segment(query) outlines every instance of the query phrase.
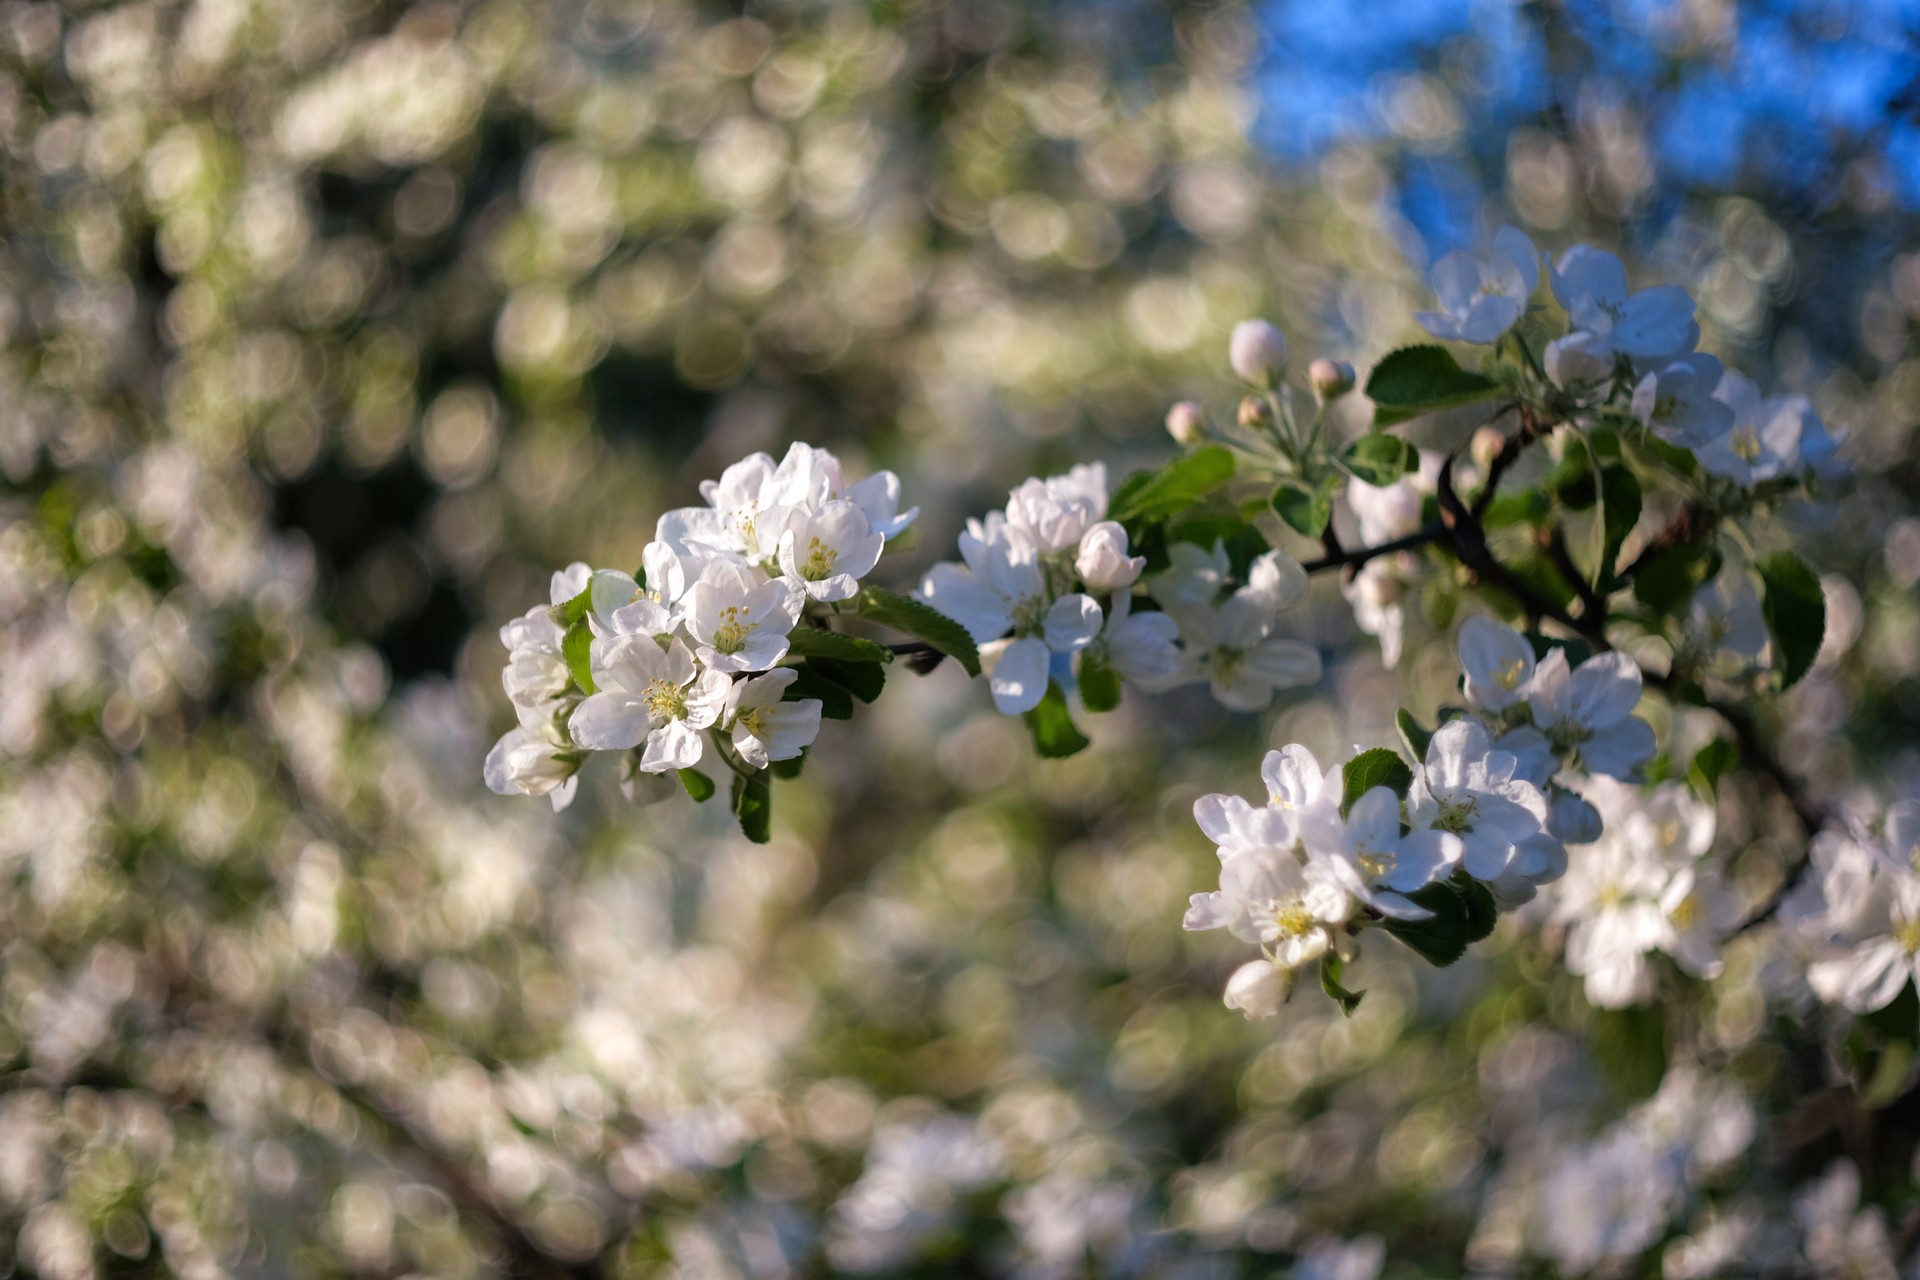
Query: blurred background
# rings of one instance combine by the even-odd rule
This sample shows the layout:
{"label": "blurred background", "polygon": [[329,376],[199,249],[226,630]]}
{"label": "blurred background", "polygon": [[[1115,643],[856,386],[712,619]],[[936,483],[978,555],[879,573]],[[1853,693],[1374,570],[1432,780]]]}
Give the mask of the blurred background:
{"label": "blurred background", "polygon": [[[1414,337],[1429,261],[1512,221],[1555,250],[1589,238],[1697,294],[1706,347],[1767,384],[1809,394],[1862,477],[1845,505],[1797,517],[1835,618],[1822,664],[1774,715],[1783,758],[1837,798],[1920,779],[1920,484],[1912,433],[1920,408],[1920,10],[1905,0],[1155,3],[202,0],[8,3],[0,9],[0,1269],[42,1276],[1230,1276],[1683,1275],[1729,1220],[1780,1233],[1781,1274],[1816,1274],[1814,1232],[1873,1200],[1896,1246],[1911,1246],[1915,1108],[1858,1111],[1805,1012],[1773,998],[1765,947],[1738,945],[1712,992],[1679,978],[1653,1013],[1597,1018],[1538,931],[1508,931],[1453,969],[1416,971],[1377,947],[1348,972],[1368,998],[1351,1022],[1316,996],[1256,1025],[1219,1003],[1238,944],[1178,926],[1217,868],[1188,811],[1202,791],[1250,791],[1269,745],[1384,745],[1400,702],[1427,715],[1452,685],[1451,586],[1426,592],[1395,670],[1326,581],[1298,628],[1328,656],[1327,678],[1260,717],[1227,716],[1203,696],[1130,697],[1080,758],[1045,763],[951,664],[895,687],[855,725],[829,724],[804,781],[778,785],[773,843],[746,845],[717,806],[634,809],[595,771],[568,813],[485,794],[479,761],[510,721],[496,633],[570,560],[632,567],[659,513],[742,454],[804,439],[901,475],[923,536],[889,571],[901,590],[1024,476],[1104,458],[1113,477],[1171,455],[1160,418],[1183,395],[1231,412],[1226,332],[1250,314],[1280,323],[1297,353],[1367,362]],[[1628,1179],[1556,1203],[1554,1170],[1604,1159],[1610,1132],[1697,1121],[1658,1193]],[[1790,854],[1757,793],[1720,813],[1727,853]],[[1605,1187],[1645,1206],[1633,1231],[1578,1235]],[[1450,447],[1470,424],[1439,418],[1414,435]]]}

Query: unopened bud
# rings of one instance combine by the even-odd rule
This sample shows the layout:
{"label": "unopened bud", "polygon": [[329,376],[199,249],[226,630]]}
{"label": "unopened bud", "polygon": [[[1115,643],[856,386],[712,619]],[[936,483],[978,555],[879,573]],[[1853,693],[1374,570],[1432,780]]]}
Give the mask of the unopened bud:
{"label": "unopened bud", "polygon": [[1504,434],[1497,428],[1490,426],[1482,426],[1476,430],[1470,441],[1469,455],[1483,476],[1487,473],[1495,456],[1504,448],[1506,441]]}
{"label": "unopened bud", "polygon": [[1204,427],[1204,412],[1198,404],[1192,401],[1180,401],[1171,406],[1165,418],[1166,430],[1175,441],[1184,446],[1191,446],[1199,441]]}
{"label": "unopened bud", "polygon": [[1266,426],[1272,419],[1272,410],[1264,399],[1254,396],[1247,396],[1240,403],[1237,420],[1242,428],[1257,428]]}
{"label": "unopened bud", "polygon": [[1270,386],[1278,379],[1288,363],[1288,346],[1284,334],[1266,320],[1246,320],[1236,326],[1230,338],[1229,359],[1234,372],[1247,382],[1261,386]]}
{"label": "unopened bud", "polygon": [[1355,386],[1355,372],[1351,364],[1319,357],[1310,363],[1308,370],[1309,382],[1316,394],[1324,402],[1330,402],[1349,392]]}

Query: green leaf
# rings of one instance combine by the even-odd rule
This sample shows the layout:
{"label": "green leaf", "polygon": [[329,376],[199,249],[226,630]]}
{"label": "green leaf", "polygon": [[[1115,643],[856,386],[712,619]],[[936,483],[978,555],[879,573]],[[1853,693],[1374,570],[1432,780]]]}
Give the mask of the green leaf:
{"label": "green leaf", "polygon": [[827,658],[809,657],[805,665],[826,681],[848,691],[852,695],[869,704],[876,700],[885,687],[886,668],[873,662],[845,662]]}
{"label": "green leaf", "polygon": [[1702,797],[1710,802],[1714,797],[1718,779],[1738,764],[1739,748],[1730,740],[1716,739],[1696,752],[1688,771],[1688,781]]}
{"label": "green leaf", "polygon": [[1235,465],[1233,454],[1222,446],[1208,446],[1185,455],[1157,470],[1134,473],[1116,491],[1109,505],[1109,518],[1123,523],[1170,516],[1195,505],[1234,475]]}
{"label": "green leaf", "polygon": [[1358,438],[1351,443],[1342,456],[1345,465],[1360,480],[1380,488],[1394,484],[1404,475],[1417,470],[1419,466],[1419,454],[1417,448],[1404,439],[1376,431]]}
{"label": "green leaf", "polygon": [[1447,967],[1463,956],[1470,945],[1490,935],[1498,919],[1498,908],[1486,886],[1457,872],[1454,878],[1428,886],[1407,896],[1433,914],[1427,920],[1409,921],[1389,918],[1382,922],[1385,930],[1436,967]]}
{"label": "green leaf", "polygon": [[1552,511],[1552,501],[1543,493],[1536,490],[1523,490],[1497,495],[1481,521],[1484,528],[1491,529],[1538,523]]}
{"label": "green leaf", "polygon": [[1596,1009],[1591,1037],[1594,1056],[1611,1083],[1630,1099],[1650,1097],[1658,1088],[1669,1063],[1668,1027],[1665,1006],[1655,1005],[1612,1010]]}
{"label": "green leaf", "polygon": [[1577,637],[1550,636],[1534,630],[1524,634],[1534,652],[1537,661],[1543,661],[1552,652],[1557,649],[1564,651],[1569,668],[1577,668],[1594,655],[1592,643]]}
{"label": "green leaf", "polygon": [[1862,1015],[1861,1020],[1886,1040],[1913,1043],[1920,1040],[1920,995],[1916,995],[1914,984],[1910,980],[1892,1001],[1880,1009]]}
{"label": "green leaf", "polygon": [[685,768],[678,771],[678,776],[688,794],[697,802],[704,802],[716,793],[716,784],[702,772],[691,768]]}
{"label": "green leaf", "polygon": [[1272,507],[1290,527],[1307,538],[1318,539],[1327,526],[1331,516],[1331,497],[1336,478],[1329,475],[1316,487],[1310,488],[1299,479],[1288,477],[1281,480],[1271,499]]}
{"label": "green leaf", "polygon": [[1633,573],[1633,594],[1638,601],[1659,614],[1672,614],[1686,604],[1698,590],[1718,572],[1722,562],[1722,556],[1710,542],[1702,543],[1681,543],[1653,554]]}
{"label": "green leaf", "polygon": [[802,748],[800,754],[789,759],[771,762],[769,768],[773,776],[785,780],[797,779],[801,774],[809,748]]}
{"label": "green leaf", "polygon": [[885,663],[891,661],[892,655],[886,648],[871,641],[818,627],[802,625],[795,628],[789,637],[789,655],[812,658],[817,657],[851,663]]}
{"label": "green leaf", "polygon": [[561,627],[568,628],[583,619],[590,610],[592,589],[589,581],[589,586],[581,592],[563,604],[553,609],[554,619]]}
{"label": "green leaf", "polygon": [[1602,502],[1604,525],[1605,548],[1597,572],[1603,581],[1610,577],[1621,545],[1638,522],[1642,508],[1642,492],[1638,478],[1632,471],[1622,466],[1609,466],[1602,469]]}
{"label": "green leaf", "polygon": [[981,674],[977,649],[969,633],[959,623],[922,602],[876,587],[866,587],[857,599],[858,612],[864,617],[925,642],[960,663],[971,677]]}
{"label": "green leaf", "polygon": [[749,777],[736,773],[732,790],[733,812],[739,821],[743,834],[754,843],[766,843],[770,836],[770,774],[765,770],[756,770]]}
{"label": "green leaf", "polygon": [[1078,677],[1082,699],[1089,712],[1110,712],[1119,705],[1122,693],[1122,682],[1119,673],[1110,666],[1097,660],[1089,660],[1083,656]]}
{"label": "green leaf", "polygon": [[1351,991],[1342,986],[1343,963],[1336,953],[1329,952],[1323,955],[1320,968],[1320,979],[1323,992],[1337,1002],[1345,1016],[1351,1017],[1359,1005],[1365,993]]}
{"label": "green leaf", "polygon": [[1357,754],[1343,766],[1343,796],[1340,810],[1343,817],[1347,815],[1356,801],[1369,790],[1383,785],[1405,799],[1413,782],[1413,771],[1397,752],[1387,748],[1374,748]]}
{"label": "green leaf", "polygon": [[1402,348],[1389,353],[1373,368],[1364,391],[1375,404],[1374,425],[1379,428],[1436,410],[1490,398],[1499,392],[1499,386],[1481,375],[1463,370],[1444,347],[1429,344]]}
{"label": "green leaf", "polygon": [[1426,729],[1405,707],[1397,709],[1395,720],[1402,739],[1415,761],[1424,761],[1432,736],[1432,731]]}
{"label": "green leaf", "polygon": [[827,719],[850,720],[853,714],[853,697],[847,689],[825,679],[814,667],[810,661],[795,668],[798,677],[783,691],[782,701],[793,702],[809,699],[819,700],[822,705],[822,716]]}
{"label": "green leaf", "polygon": [[1792,552],[1780,552],[1762,561],[1758,567],[1764,585],[1763,614],[1773,643],[1775,663],[1782,675],[1782,690],[1794,686],[1811,668],[1825,635],[1825,596],[1817,576]]}
{"label": "green leaf", "polygon": [[589,623],[583,615],[572,622],[568,627],[563,638],[562,652],[573,680],[577,687],[584,693],[591,695],[597,691],[591,672],[591,644],[593,639]]}
{"label": "green leaf", "polygon": [[1046,695],[1037,707],[1025,713],[1024,717],[1032,733],[1038,754],[1045,758],[1064,758],[1075,754],[1091,744],[1073,723],[1064,693],[1057,682],[1050,682]]}
{"label": "green leaf", "polygon": [[[1181,515],[1169,520],[1164,529],[1164,540],[1169,543],[1183,542],[1210,549],[1218,543],[1224,547],[1236,576],[1243,579],[1251,562],[1272,548],[1264,535],[1246,520],[1234,516],[1201,511]],[[1140,548],[1134,548],[1135,554],[1145,554]],[[1255,503],[1256,512],[1265,503]]]}

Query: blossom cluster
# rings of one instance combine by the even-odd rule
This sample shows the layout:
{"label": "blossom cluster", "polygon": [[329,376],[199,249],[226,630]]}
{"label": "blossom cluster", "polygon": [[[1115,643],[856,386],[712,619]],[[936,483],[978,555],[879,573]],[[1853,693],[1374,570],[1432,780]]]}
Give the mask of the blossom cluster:
{"label": "blossom cluster", "polygon": [[[1569,331],[1545,345],[1540,368],[1570,420],[1596,425],[1620,407],[1664,444],[1691,452],[1704,472],[1746,490],[1798,475],[1833,476],[1845,471],[1837,456],[1838,445],[1803,395],[1764,396],[1752,381],[1726,368],[1717,357],[1697,350],[1701,335],[1692,297],[1671,283],[1634,291],[1620,258],[1588,243],[1544,259],[1551,292],[1567,316]],[[1500,343],[1527,314],[1539,281],[1542,256],[1524,233],[1508,226],[1497,232],[1487,259],[1456,251],[1437,262],[1432,278],[1442,309],[1415,317],[1435,337],[1476,344]]]}
{"label": "blossom cluster", "polygon": [[498,794],[548,795],[557,811],[570,802],[587,752],[629,752],[622,783],[635,798],[654,799],[672,793],[672,774],[699,766],[711,750],[742,776],[800,756],[820,732],[822,700],[794,696],[801,672],[786,664],[797,627],[856,595],[886,548],[916,517],[918,508],[901,511],[899,479],[886,470],[848,486],[837,457],[799,442],[778,462],[756,452],[700,486],[705,505],[668,511],[660,517],[638,575],[576,563],[553,575],[549,601],[501,628],[509,656],[502,681],[520,723],[493,747],[484,766],[487,785]]}
{"label": "blossom cluster", "polygon": [[1152,692],[1204,681],[1218,700],[1232,710],[1257,711],[1269,705],[1277,690],[1313,684],[1322,670],[1316,649],[1280,634],[1281,617],[1304,599],[1309,581],[1300,563],[1279,549],[1266,549],[1237,571],[1224,543],[1175,542],[1158,572],[1148,573],[1148,557],[1131,553],[1128,528],[1110,516],[1105,467],[1090,463],[1055,477],[1029,479],[1011,492],[1005,508],[971,520],[959,540],[962,563],[942,562],[927,573],[920,594],[929,605],[960,622],[979,644],[995,704],[1006,715],[1032,712],[1050,692],[1078,691],[1089,710],[1109,710],[1116,695],[1100,692],[1112,675]]}

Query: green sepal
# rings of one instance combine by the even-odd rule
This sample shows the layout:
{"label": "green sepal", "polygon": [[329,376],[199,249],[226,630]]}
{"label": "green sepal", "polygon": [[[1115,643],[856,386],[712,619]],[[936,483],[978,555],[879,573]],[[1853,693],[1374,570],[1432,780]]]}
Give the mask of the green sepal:
{"label": "green sepal", "polygon": [[717,788],[713,780],[699,770],[691,768],[678,769],[678,777],[687,793],[695,802],[704,802],[714,795]]}
{"label": "green sepal", "polygon": [[1101,713],[1112,711],[1119,705],[1122,694],[1122,681],[1118,672],[1105,663],[1083,658],[1078,675],[1080,690],[1083,702],[1089,712]]}
{"label": "green sepal", "polygon": [[598,691],[591,674],[591,647],[593,638],[590,625],[583,614],[569,625],[563,637],[562,651],[570,674],[575,684],[584,694],[592,695]]}
{"label": "green sepal", "polygon": [[755,770],[749,776],[736,773],[732,789],[732,807],[744,835],[753,843],[766,843],[770,837],[770,776],[767,770]]}
{"label": "green sepal", "polygon": [[1320,980],[1323,993],[1337,1002],[1344,1016],[1351,1017],[1360,1004],[1365,992],[1354,992],[1342,986],[1343,962],[1336,953],[1329,951],[1323,955],[1320,967]]}
{"label": "green sepal", "polygon": [[1032,733],[1038,754],[1045,758],[1062,758],[1074,755],[1089,746],[1090,742],[1073,723],[1064,693],[1057,682],[1050,681],[1046,694],[1035,708],[1025,713],[1024,718]]}

